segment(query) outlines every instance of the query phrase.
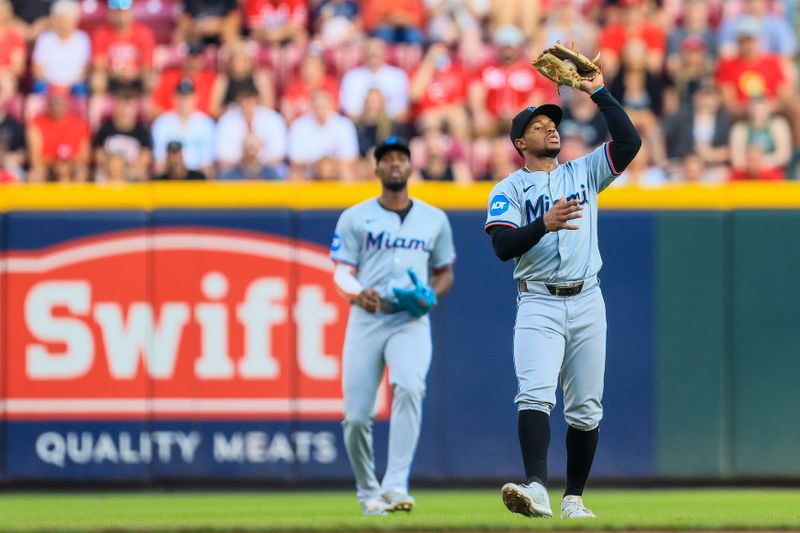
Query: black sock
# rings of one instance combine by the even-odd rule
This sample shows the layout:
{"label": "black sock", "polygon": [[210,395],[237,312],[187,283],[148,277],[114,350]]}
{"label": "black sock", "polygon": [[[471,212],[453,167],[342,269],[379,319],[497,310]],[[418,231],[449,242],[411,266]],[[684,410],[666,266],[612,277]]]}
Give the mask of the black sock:
{"label": "black sock", "polygon": [[569,426],[566,437],[567,461],[567,478],[565,495],[573,495],[582,496],[583,491],[593,462],[598,440],[599,432],[598,428],[588,431],[582,431]]}
{"label": "black sock", "polygon": [[518,416],[518,428],[520,443],[526,476],[526,483],[538,482],[546,486],[547,478],[547,454],[550,441],[550,432],[549,415],[543,412],[534,410],[521,410]]}

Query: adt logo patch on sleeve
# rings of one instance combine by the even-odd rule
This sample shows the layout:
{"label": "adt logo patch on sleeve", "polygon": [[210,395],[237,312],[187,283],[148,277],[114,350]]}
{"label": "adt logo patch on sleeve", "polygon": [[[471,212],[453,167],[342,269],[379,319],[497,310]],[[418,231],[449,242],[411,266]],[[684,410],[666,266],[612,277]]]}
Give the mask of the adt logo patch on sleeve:
{"label": "adt logo patch on sleeve", "polygon": [[498,194],[493,197],[490,203],[489,214],[492,216],[496,216],[500,215],[504,213],[508,210],[509,206],[509,201],[506,196],[502,194]]}
{"label": "adt logo patch on sleeve", "polygon": [[340,236],[336,233],[334,233],[333,238],[331,244],[331,251],[334,252],[338,251],[341,247],[342,242]]}

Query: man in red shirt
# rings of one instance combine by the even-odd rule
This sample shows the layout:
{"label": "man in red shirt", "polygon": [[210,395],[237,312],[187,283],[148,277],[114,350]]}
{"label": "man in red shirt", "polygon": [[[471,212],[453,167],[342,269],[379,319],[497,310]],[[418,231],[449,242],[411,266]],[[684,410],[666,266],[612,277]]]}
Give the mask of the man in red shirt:
{"label": "man in red shirt", "polygon": [[438,42],[430,47],[423,60],[411,77],[410,96],[413,106],[413,114],[424,131],[433,128],[441,130],[446,123],[452,137],[458,140],[466,140],[470,133],[466,107],[468,76],[465,70],[458,62],[454,62],[446,46]]}
{"label": "man in red shirt", "polygon": [[732,116],[740,118],[745,116],[748,101],[753,98],[764,98],[773,102],[790,100],[790,85],[781,60],[778,56],[761,52],[759,41],[759,29],[757,21],[744,20],[739,26],[737,36],[738,54],[731,58],[721,60],[716,72],[716,79],[721,88],[723,106]]}
{"label": "man in red shirt", "polygon": [[30,163],[30,170],[28,174],[28,182],[43,182],[58,174],[63,181],[68,176],[71,181],[86,181],[88,174],[90,131],[88,123],[81,117],[68,111],[69,88],[52,85],[48,88],[47,103],[47,111],[31,121],[27,130],[27,140]]}
{"label": "man in red shirt", "polygon": [[153,64],[153,55],[155,44],[155,38],[150,28],[134,21],[132,6],[123,2],[109,3],[108,23],[97,29],[92,36],[92,89],[94,94],[101,93],[118,88],[128,88],[136,90],[145,90],[149,88],[149,82]]}
{"label": "man in red shirt", "polygon": [[263,44],[285,44],[292,43],[300,45],[308,41],[308,8],[306,0],[244,0],[244,6],[245,20],[252,37]]}
{"label": "man in red shirt", "polygon": [[176,88],[181,81],[188,78],[193,82],[197,99],[197,109],[206,114],[210,114],[212,90],[216,79],[216,73],[207,67],[207,60],[205,54],[205,45],[199,41],[188,42],[185,60],[181,68],[171,68],[163,71],[151,96],[151,116],[156,116],[175,107],[173,100]]}
{"label": "man in red shirt", "polygon": [[473,116],[473,125],[478,136],[493,136],[508,126],[512,117],[522,108],[560,100],[555,84],[531,67],[529,59],[522,57],[520,47],[525,39],[521,31],[517,26],[508,25],[499,27],[493,38],[495,45],[498,49],[498,59],[481,70],[470,85],[469,103]]}
{"label": "man in red shirt", "polygon": [[[608,25],[603,31],[600,37],[600,48],[604,73],[608,77],[618,71],[622,51],[629,40],[635,39],[643,41],[647,49],[648,68],[653,72],[658,72],[663,68],[666,45],[666,37],[662,28],[648,19],[647,6],[645,0],[620,0],[623,11],[620,23]],[[593,51],[583,51],[587,55],[594,56]]]}
{"label": "man in red shirt", "polygon": [[390,43],[401,43],[418,44],[422,42],[423,38],[422,30],[426,20],[426,11],[422,0],[372,0],[361,3],[363,28],[366,32]]}
{"label": "man in red shirt", "polygon": [[293,76],[287,85],[281,98],[281,113],[288,124],[298,117],[311,110],[311,104],[312,94],[318,90],[323,90],[330,93],[335,110],[339,108],[339,80],[335,77],[325,73],[325,62],[319,54],[308,54],[302,61],[298,75]]}

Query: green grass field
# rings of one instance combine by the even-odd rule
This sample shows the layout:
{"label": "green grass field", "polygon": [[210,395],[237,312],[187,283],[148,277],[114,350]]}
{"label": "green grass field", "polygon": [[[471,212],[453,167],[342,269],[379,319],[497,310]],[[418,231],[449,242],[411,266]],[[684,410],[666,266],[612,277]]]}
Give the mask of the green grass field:
{"label": "green grass field", "polygon": [[[726,529],[731,530],[800,529],[800,491],[796,490],[594,490],[586,494],[586,503],[601,517],[594,521],[529,519],[509,513],[502,504],[498,490],[444,491],[416,491],[417,507],[411,514],[401,513],[384,517],[363,517],[351,492],[121,492],[68,494],[63,492],[0,493],[0,528],[4,531],[303,531],[375,531],[379,530],[412,531],[504,531],[537,529],[664,530]],[[553,492],[551,496],[555,509],[560,494]]]}

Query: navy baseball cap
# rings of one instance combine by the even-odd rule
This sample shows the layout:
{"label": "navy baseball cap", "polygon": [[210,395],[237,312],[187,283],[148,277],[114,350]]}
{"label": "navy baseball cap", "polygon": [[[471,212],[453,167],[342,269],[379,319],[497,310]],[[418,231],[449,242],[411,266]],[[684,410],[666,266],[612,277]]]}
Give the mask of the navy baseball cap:
{"label": "navy baseball cap", "polygon": [[182,95],[193,94],[195,91],[195,86],[191,79],[185,78],[180,81],[175,88],[175,92]]}
{"label": "navy baseball cap", "polygon": [[410,159],[410,150],[406,140],[396,136],[391,136],[386,139],[379,145],[375,148],[374,155],[376,162],[380,160],[385,154],[391,151],[400,151],[406,154]]}
{"label": "navy baseball cap", "polygon": [[561,122],[563,115],[563,111],[558,105],[552,104],[546,104],[536,107],[528,107],[517,114],[512,120],[512,124],[510,132],[510,137],[513,144],[516,139],[523,137],[528,124],[532,121],[535,116],[540,115],[545,115],[553,120],[556,126]]}

